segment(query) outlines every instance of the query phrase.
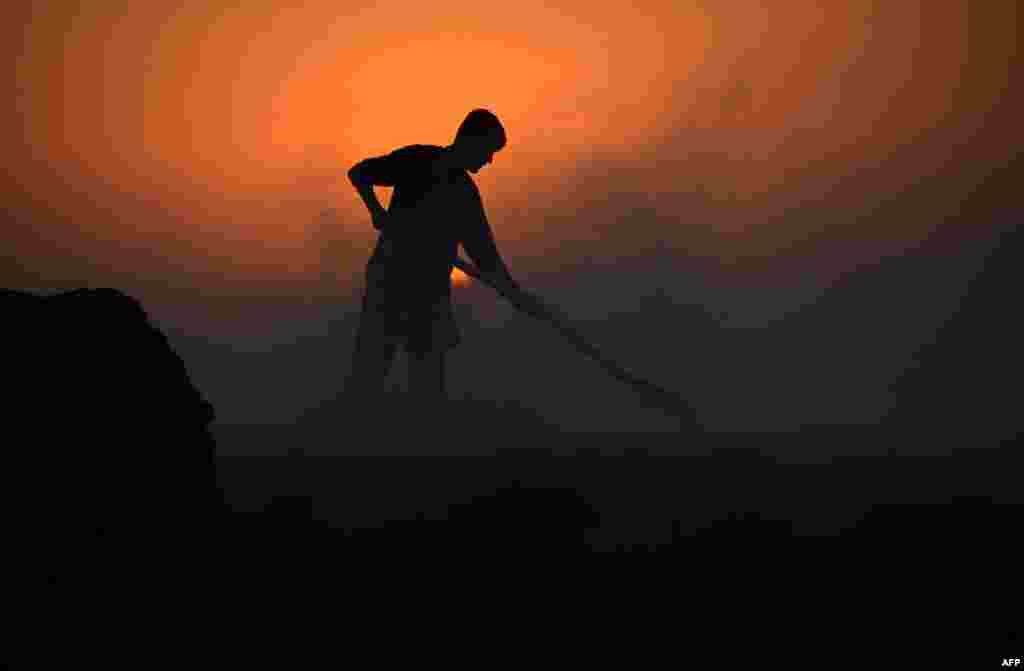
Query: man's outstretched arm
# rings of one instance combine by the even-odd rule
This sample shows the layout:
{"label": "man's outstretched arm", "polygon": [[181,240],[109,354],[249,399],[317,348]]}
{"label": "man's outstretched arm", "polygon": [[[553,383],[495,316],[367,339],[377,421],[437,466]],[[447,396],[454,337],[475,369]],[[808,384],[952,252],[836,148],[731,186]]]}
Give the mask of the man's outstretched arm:
{"label": "man's outstretched arm", "polygon": [[463,268],[464,272],[475,277],[478,272],[485,284],[489,284],[501,295],[508,300],[518,309],[538,318],[548,320],[557,319],[559,314],[536,296],[519,285],[512,276],[498,251],[485,216],[481,215],[472,231],[461,239],[463,246],[473,262],[475,268]]}
{"label": "man's outstretched arm", "polygon": [[468,255],[478,269],[486,276],[494,281],[510,288],[518,290],[518,285],[511,275],[499,252],[490,226],[478,196],[468,219],[461,240],[462,245]]}

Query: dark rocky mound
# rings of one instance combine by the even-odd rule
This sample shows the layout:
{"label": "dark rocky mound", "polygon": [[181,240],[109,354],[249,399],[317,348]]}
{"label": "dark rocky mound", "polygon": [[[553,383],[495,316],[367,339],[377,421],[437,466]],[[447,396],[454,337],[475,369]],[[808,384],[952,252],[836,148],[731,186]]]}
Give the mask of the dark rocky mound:
{"label": "dark rocky mound", "polygon": [[214,441],[208,427],[214,416],[213,408],[190,382],[185,365],[136,300],[113,289],[81,289],[47,297],[8,289],[0,292],[5,323],[3,357],[14,402],[3,440],[5,454],[12,462],[9,492],[16,492],[18,516],[33,538],[52,550],[56,560],[64,553],[80,554],[120,539],[169,538],[197,531],[197,524],[219,514],[224,508],[215,488]]}

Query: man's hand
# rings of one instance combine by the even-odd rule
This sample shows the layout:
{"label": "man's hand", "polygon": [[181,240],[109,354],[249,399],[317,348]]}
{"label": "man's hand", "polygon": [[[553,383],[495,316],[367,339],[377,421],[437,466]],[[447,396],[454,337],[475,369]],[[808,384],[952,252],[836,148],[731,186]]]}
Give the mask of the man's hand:
{"label": "man's hand", "polygon": [[393,250],[393,242],[388,238],[383,237],[378,241],[377,250],[378,248],[377,256],[383,259],[387,259],[391,258]]}
{"label": "man's hand", "polygon": [[383,232],[388,228],[393,220],[393,216],[385,210],[382,209],[376,210],[371,213],[372,224],[378,231]]}
{"label": "man's hand", "polygon": [[399,227],[396,223],[397,217],[395,213],[390,213],[385,211],[381,211],[372,217],[374,227],[381,233],[378,243],[378,255],[383,258],[389,258],[392,256],[394,244],[391,236]]}
{"label": "man's hand", "polygon": [[545,303],[535,295],[525,290],[517,283],[506,276],[487,273],[471,264],[459,259],[455,265],[472,277],[477,277],[497,291],[511,303],[516,308],[528,314],[543,318],[562,318],[561,313]]}

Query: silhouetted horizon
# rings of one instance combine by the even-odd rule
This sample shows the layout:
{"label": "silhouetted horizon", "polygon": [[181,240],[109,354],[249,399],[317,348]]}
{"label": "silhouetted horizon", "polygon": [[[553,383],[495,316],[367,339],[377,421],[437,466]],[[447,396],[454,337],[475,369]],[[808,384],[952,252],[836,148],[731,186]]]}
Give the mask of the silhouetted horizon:
{"label": "silhouetted horizon", "polygon": [[[361,560],[432,578],[431,561],[515,568],[585,552],[667,552],[692,576],[764,582],[789,537],[843,537],[848,566],[825,562],[831,576],[860,575],[867,563],[901,580],[924,568],[929,591],[953,574],[977,594],[1000,594],[1020,570],[1011,546],[1024,524],[1020,472],[1024,210],[1018,3],[980,0],[821,0],[787,3],[639,0],[635,3],[521,0],[512,7],[478,2],[349,3],[326,0],[222,3],[91,2],[0,4],[5,169],[0,172],[0,353],[9,392],[0,433],[9,504],[4,537],[47,605],[47,644],[31,650],[37,666],[79,641],[125,632],[118,618],[80,616],[83,607],[125,614],[151,637],[185,595],[247,604],[280,584],[295,593],[348,597]],[[908,657],[971,669],[1019,663],[1019,605],[1006,598],[990,617],[933,615],[955,632],[931,628]],[[857,640],[832,648],[893,660],[891,643],[820,617]],[[903,612],[894,639],[921,619]],[[810,567],[803,543],[800,556],[779,564]]]}
{"label": "silhouetted horizon", "polygon": [[[692,273],[689,288],[671,284],[639,296],[609,292],[626,274],[579,269],[580,285],[539,287],[537,291],[567,311],[588,336],[632,370],[693,399],[702,420],[711,431],[795,431],[806,425],[868,425],[920,417],[936,435],[950,427],[966,428],[989,407],[1002,407],[999,377],[1013,375],[1021,359],[1012,344],[1019,333],[1008,305],[1019,273],[1010,260],[1019,248],[1017,226],[1008,226],[1000,237],[982,238],[948,253],[945,242],[936,240],[933,252],[887,259],[872,270],[851,275],[831,287],[806,287],[803,299],[769,309],[766,300],[777,290],[753,287],[733,289],[737,298],[747,295],[746,302],[723,303],[718,310],[706,303],[713,290]],[[468,286],[456,293],[455,308],[468,339],[464,355],[452,358],[452,397],[518,403],[538,413],[552,426],[564,431],[672,432],[679,423],[643,403],[588,360],[572,351],[555,331],[516,312],[484,287]],[[281,301],[292,306],[289,318],[278,320],[255,314],[251,324],[262,336],[212,338],[188,333],[140,302],[181,356],[193,380],[218,410],[218,425],[287,424],[339,393],[358,312],[355,301],[303,304]],[[492,359],[493,349],[509,339],[532,352],[537,368]],[[649,346],[638,351],[625,345],[637,331],[646,333]],[[1016,419],[1007,407],[996,430],[1012,430]],[[588,288],[600,291],[607,299],[599,303],[584,301]],[[685,349],[668,366],[661,357],[682,345]],[[967,320],[988,325],[971,337]],[[929,414],[925,408],[938,400],[947,411]],[[973,378],[994,380],[981,389]],[[401,374],[391,380],[402,389]],[[966,405],[959,415],[956,398]]]}

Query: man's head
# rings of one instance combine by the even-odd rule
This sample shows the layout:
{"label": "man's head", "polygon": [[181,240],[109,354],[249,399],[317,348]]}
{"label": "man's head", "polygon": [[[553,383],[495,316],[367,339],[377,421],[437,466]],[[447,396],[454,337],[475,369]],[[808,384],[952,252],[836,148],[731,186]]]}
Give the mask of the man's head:
{"label": "man's head", "polygon": [[494,153],[502,149],[507,141],[505,130],[496,116],[486,109],[476,109],[470,112],[459,127],[454,142],[450,148],[457,164],[461,167],[475,173],[485,165],[491,162]]}

